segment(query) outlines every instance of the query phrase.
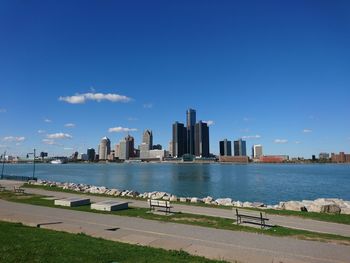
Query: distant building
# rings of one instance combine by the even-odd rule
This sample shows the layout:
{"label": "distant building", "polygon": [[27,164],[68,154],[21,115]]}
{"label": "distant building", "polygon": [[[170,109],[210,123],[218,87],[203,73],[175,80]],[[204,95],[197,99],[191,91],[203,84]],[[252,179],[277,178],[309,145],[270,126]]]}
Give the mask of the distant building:
{"label": "distant building", "polygon": [[101,140],[99,147],[99,152],[98,150],[99,156],[99,160],[107,160],[109,153],[110,155],[111,149],[110,142],[109,138],[105,137],[104,136]]}
{"label": "distant building", "polygon": [[219,156],[219,162],[230,163],[248,163],[249,161],[249,160],[248,156]]}
{"label": "distant building", "polygon": [[87,151],[88,161],[93,162],[94,162],[95,158],[95,149],[91,148],[88,148]]}
{"label": "distant building", "polygon": [[319,155],[319,159],[322,160],[328,160],[330,158],[330,154],[328,153],[320,153]]}
{"label": "distant building", "polygon": [[187,131],[183,124],[178,122],[175,122],[173,125],[173,129],[172,134],[173,140],[172,155],[174,157],[181,157],[186,153],[187,145]]}
{"label": "distant building", "polygon": [[161,161],[163,160],[166,154],[166,151],[164,150],[150,150],[149,153],[149,158],[152,159],[159,159]]}
{"label": "distant building", "polygon": [[262,145],[253,145],[252,150],[252,158],[255,159],[259,159],[263,154],[263,152]]}
{"label": "distant building", "polygon": [[234,156],[246,156],[246,141],[245,141],[241,139],[240,139],[236,141],[234,141]]}
{"label": "distant building", "polygon": [[220,154],[220,156],[232,156],[232,148],[231,141],[230,141],[226,139],[223,139],[225,140],[219,142]]}
{"label": "distant building", "polygon": [[148,145],[148,150],[151,150],[153,146],[153,135],[151,130],[145,130],[143,134],[142,140],[142,144],[143,143]]}
{"label": "distant building", "polygon": [[285,155],[269,155],[267,156],[261,156],[260,158],[260,162],[269,163],[282,163],[289,160],[289,156]]}
{"label": "distant building", "polygon": [[149,158],[149,153],[150,151],[149,146],[148,144],[143,142],[140,146],[140,157],[141,159],[145,158]]}
{"label": "distant building", "polygon": [[40,156],[42,160],[46,157],[48,157],[48,153],[46,152],[42,152],[41,151]]}
{"label": "distant building", "polygon": [[120,147],[119,144],[116,144],[115,147],[115,158],[119,159],[120,151],[120,149],[119,151]]}
{"label": "distant building", "polygon": [[169,155],[172,155],[173,153],[173,141],[170,141],[169,144],[168,149]]}
{"label": "distant building", "polygon": [[195,124],[195,155],[201,157],[209,157],[209,128],[205,122],[199,121],[199,122]]}
{"label": "distant building", "polygon": [[81,154],[78,154],[77,160],[86,161],[88,161],[88,155],[84,153],[79,153]]}
{"label": "distant building", "polygon": [[123,160],[127,160],[132,157],[135,157],[134,141],[134,137],[133,137],[129,135],[124,138],[124,139],[120,141],[119,148],[119,159]]}
{"label": "distant building", "polygon": [[187,136],[187,141],[186,146],[187,144],[187,150],[184,152],[193,155],[195,154],[195,133],[196,115],[196,111],[193,109],[188,109],[186,112],[186,120]]}
{"label": "distant building", "polygon": [[346,154],[343,152],[338,153],[340,154],[336,154],[332,153],[331,156],[331,161],[334,163],[350,163],[350,154]]}

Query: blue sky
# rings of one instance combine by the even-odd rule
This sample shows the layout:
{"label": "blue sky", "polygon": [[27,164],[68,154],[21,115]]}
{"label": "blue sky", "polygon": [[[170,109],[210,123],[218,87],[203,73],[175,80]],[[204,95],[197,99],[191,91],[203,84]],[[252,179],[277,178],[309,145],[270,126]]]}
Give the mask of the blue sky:
{"label": "blue sky", "polygon": [[185,121],[185,110],[190,107],[197,109],[197,120],[212,121],[210,128],[210,151],[218,153],[218,141],[224,138],[233,140],[240,137],[247,138],[247,148],[254,144],[263,144],[265,154],[284,154],[309,157],[320,152],[350,152],[350,73],[350,1],[17,1],[0,1],[0,152],[6,149],[9,154],[23,155],[35,147],[39,151],[48,151],[50,155],[62,154],[69,155],[75,150],[85,152],[88,147],[96,148],[101,137],[108,136],[114,146],[126,132],[109,132],[109,128],[129,128],[138,145],[143,129],[153,129],[154,141],[167,147],[171,137],[171,126],[174,121]]}

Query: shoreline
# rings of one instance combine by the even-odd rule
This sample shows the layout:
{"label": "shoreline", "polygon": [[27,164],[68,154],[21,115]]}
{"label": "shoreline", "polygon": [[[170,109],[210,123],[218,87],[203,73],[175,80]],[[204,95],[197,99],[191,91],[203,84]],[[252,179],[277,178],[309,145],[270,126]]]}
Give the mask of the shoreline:
{"label": "shoreline", "polygon": [[283,201],[278,204],[265,204],[261,202],[244,202],[237,200],[236,201],[229,198],[218,198],[214,199],[213,197],[209,196],[203,198],[197,197],[179,197],[173,194],[161,191],[156,191],[140,193],[134,190],[122,190],[115,188],[110,188],[103,186],[96,186],[92,185],[66,182],[58,182],[38,179],[37,181],[28,181],[29,185],[48,187],[57,187],[63,190],[67,190],[80,193],[90,194],[105,195],[113,197],[137,198],[146,200],[149,199],[158,199],[166,201],[190,204],[202,204],[221,207],[251,208],[264,210],[265,209],[294,211],[311,212],[321,213],[342,214],[346,214],[350,215],[350,201],[337,198],[318,198],[314,200],[305,200],[299,201],[297,200]]}

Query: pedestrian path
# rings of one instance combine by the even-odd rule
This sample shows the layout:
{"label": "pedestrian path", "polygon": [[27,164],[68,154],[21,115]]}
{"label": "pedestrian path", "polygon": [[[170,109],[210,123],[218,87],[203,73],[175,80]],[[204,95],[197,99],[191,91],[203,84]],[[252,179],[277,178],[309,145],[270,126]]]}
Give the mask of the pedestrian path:
{"label": "pedestrian path", "polygon": [[132,217],[128,218],[120,216],[91,213],[10,202],[0,200],[0,220],[15,222],[21,222],[25,224],[35,226],[39,224],[44,228],[75,233],[85,233],[92,236],[118,241],[168,249],[181,249],[195,255],[203,256],[214,259],[222,259],[230,261],[269,263],[273,262],[294,263],[300,262],[321,263],[341,263],[350,262],[350,251],[349,246],[336,244],[277,237],[237,231],[224,230],[172,223],[160,222]]}
{"label": "pedestrian path", "polygon": [[[327,222],[301,218],[299,217],[273,215],[269,214],[268,216],[270,220],[268,224],[273,224],[290,228],[305,230],[316,232],[332,234],[350,237],[350,225]],[[235,215],[231,209],[214,208],[179,204],[172,204],[174,212],[178,212],[195,214],[234,219]],[[76,194],[70,193],[49,191],[37,188],[26,188],[26,192],[28,193],[51,196],[58,198],[82,196],[80,194]],[[120,198],[116,198],[116,200],[125,202],[125,201],[129,202],[129,206],[148,208],[148,204],[146,201],[140,200]],[[105,200],[109,197],[89,196],[89,198],[94,202]]]}

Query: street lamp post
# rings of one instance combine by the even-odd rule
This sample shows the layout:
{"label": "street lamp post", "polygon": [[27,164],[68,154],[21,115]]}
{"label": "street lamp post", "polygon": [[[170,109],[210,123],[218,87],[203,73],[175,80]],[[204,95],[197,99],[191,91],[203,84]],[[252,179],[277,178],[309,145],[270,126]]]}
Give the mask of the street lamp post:
{"label": "street lamp post", "polygon": [[28,159],[29,155],[33,154],[33,174],[32,178],[34,181],[35,175],[35,164],[36,152],[36,148],[35,150],[34,148],[33,153],[28,153],[27,156]]}
{"label": "street lamp post", "polygon": [[3,174],[4,176],[3,172],[4,174],[4,167],[5,161],[6,151],[5,151],[3,156],[2,157],[3,159],[2,166],[1,179],[3,179]]}

